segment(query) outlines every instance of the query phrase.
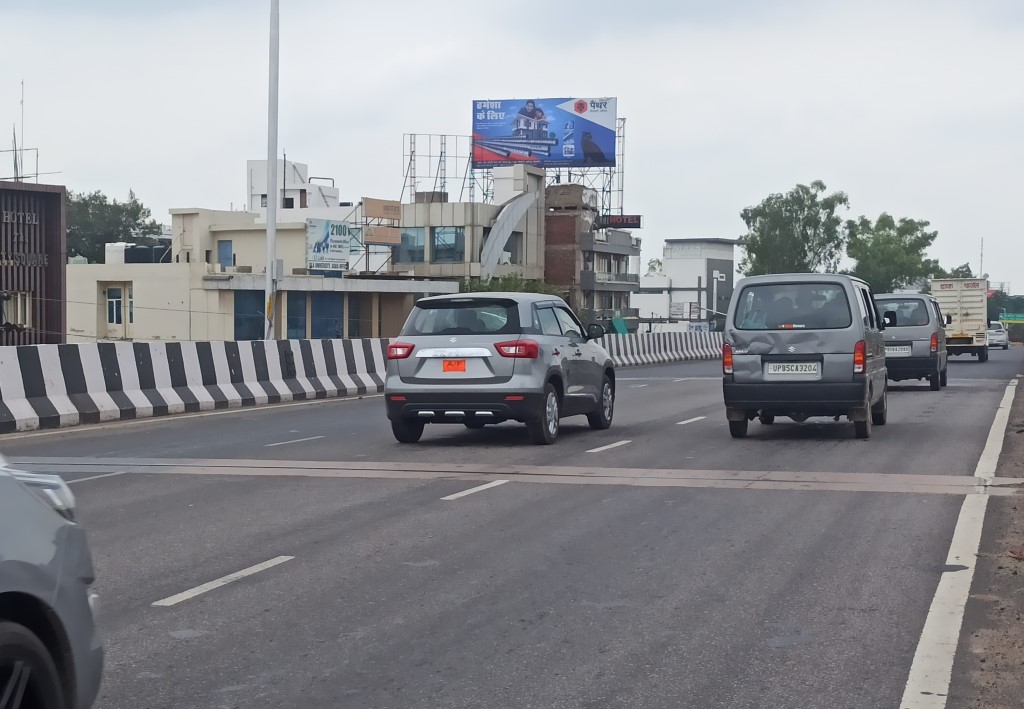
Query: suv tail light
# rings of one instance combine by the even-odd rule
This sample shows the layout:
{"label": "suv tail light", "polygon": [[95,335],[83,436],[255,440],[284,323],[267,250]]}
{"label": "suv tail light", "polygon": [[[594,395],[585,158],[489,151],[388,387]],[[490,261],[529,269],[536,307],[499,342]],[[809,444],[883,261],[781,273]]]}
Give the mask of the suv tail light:
{"label": "suv tail light", "polygon": [[854,363],[853,369],[854,373],[864,373],[866,360],[866,341],[860,341],[855,344],[853,363]]}
{"label": "suv tail light", "polygon": [[414,349],[414,344],[395,342],[388,345],[387,352],[387,360],[399,360],[409,358]]}
{"label": "suv tail light", "polygon": [[730,343],[724,343],[723,346],[722,356],[723,368],[723,374],[730,375],[734,373],[734,368],[733,349]]}
{"label": "suv tail light", "polygon": [[496,343],[495,347],[497,351],[502,357],[511,358],[519,358],[534,359],[538,358],[540,354],[539,345],[536,341],[530,340],[516,340],[506,342]]}
{"label": "suv tail light", "polygon": [[932,333],[930,341],[930,351],[932,354],[937,353],[938,349],[938,337],[937,333]]}

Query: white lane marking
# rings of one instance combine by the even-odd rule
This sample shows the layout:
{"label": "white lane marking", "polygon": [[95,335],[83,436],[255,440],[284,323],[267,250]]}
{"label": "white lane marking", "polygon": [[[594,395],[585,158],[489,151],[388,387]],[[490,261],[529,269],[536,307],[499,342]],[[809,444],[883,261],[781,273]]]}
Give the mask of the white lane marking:
{"label": "white lane marking", "polygon": [[70,480],[64,481],[69,485],[70,485],[82,482],[97,480],[127,474],[128,471],[120,471],[116,472],[104,474]]}
{"label": "white lane marking", "polygon": [[675,425],[684,425],[697,422],[703,420],[707,418],[706,416],[700,416],[692,418],[679,422]]}
{"label": "white lane marking", "polygon": [[987,443],[977,465],[975,475],[986,483],[979,493],[970,494],[965,497],[954,531],[946,562],[947,566],[954,566],[957,570],[946,570],[941,575],[917,646],[900,707],[904,709],[945,709],[952,671],[977,560],[989,496],[988,486],[997,462],[1002,449],[1008,417],[1007,401],[1011,402],[1018,381],[1010,380],[990,429]]}
{"label": "white lane marking", "polygon": [[475,487],[441,498],[444,501],[450,501],[459,499],[468,495],[501,485],[510,482],[507,480],[497,480]]}
{"label": "white lane marking", "polygon": [[198,596],[238,580],[268,569],[293,559],[293,556],[280,556],[201,585],[189,590],[155,602],[151,605],[158,607],[169,607]]}
{"label": "white lane marking", "polygon": [[306,442],[314,440],[322,439],[326,437],[325,435],[318,435],[320,436],[315,436],[292,440],[286,441],[277,442],[269,444],[265,444],[265,447],[273,447],[291,444],[296,443]]}
{"label": "white lane marking", "polygon": [[366,399],[381,398],[384,394],[369,394],[352,397],[336,397],[275,404],[267,404],[188,414],[175,414],[111,422],[103,424],[88,424],[45,431],[29,432],[14,434],[0,434],[0,441],[7,441],[102,430],[114,427],[126,427],[149,424],[157,424],[196,418],[247,413],[251,414],[300,406],[320,405]]}
{"label": "white lane marking", "polygon": [[998,408],[983,451],[975,472],[976,477],[990,480],[994,476],[1002,448],[1011,408],[1018,383],[1015,378],[1007,386]]}
{"label": "white lane marking", "polygon": [[633,385],[632,388],[643,388],[649,386],[648,384],[640,384],[636,385]]}
{"label": "white lane marking", "polygon": [[585,452],[592,453],[596,453],[601,452],[612,449],[629,444],[632,440],[624,440],[589,450]]}

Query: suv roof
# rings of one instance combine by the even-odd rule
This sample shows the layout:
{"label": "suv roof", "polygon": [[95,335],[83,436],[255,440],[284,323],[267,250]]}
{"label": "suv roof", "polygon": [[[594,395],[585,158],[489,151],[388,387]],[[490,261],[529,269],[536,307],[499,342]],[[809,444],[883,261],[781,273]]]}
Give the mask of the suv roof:
{"label": "suv roof", "polygon": [[499,299],[510,300],[520,303],[528,303],[558,301],[565,301],[557,295],[513,292],[473,292],[471,293],[447,294],[422,298],[417,301],[417,305],[434,303],[455,300],[478,299]]}

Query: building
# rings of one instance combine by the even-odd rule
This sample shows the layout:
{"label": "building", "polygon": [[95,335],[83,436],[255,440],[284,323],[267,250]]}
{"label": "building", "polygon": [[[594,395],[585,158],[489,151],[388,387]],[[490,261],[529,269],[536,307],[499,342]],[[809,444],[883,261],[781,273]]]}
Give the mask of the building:
{"label": "building", "polygon": [[[242,340],[262,338],[266,322],[264,296],[266,257],[266,224],[257,213],[197,209],[171,209],[170,262],[81,264],[68,264],[68,341],[123,340]],[[389,337],[397,335],[417,296],[458,292],[459,282],[425,280],[388,273],[319,275],[308,273],[306,220],[294,221],[286,210],[277,226],[278,294],[273,328],[277,338]]]}
{"label": "building", "polygon": [[545,274],[545,215],[544,170],[524,165],[494,169],[494,204],[471,202],[450,202],[448,194],[441,192],[417,192],[413,203],[402,205],[400,244],[394,249],[393,270],[425,278],[485,278],[514,274],[530,279],[543,279]]}
{"label": "building", "polygon": [[65,324],[66,202],[66,189],[62,186],[0,181],[0,345],[64,343]]}
{"label": "building", "polygon": [[547,187],[545,225],[545,279],[548,284],[566,287],[570,303],[584,318],[595,320],[607,320],[618,317],[625,319],[628,327],[635,331],[639,314],[630,299],[639,288],[640,239],[627,230],[598,228],[600,199],[596,191],[579,184],[562,184]]}
{"label": "building", "polygon": [[734,285],[736,240],[721,238],[699,238],[695,239],[667,239],[664,244],[661,273],[643,276],[640,280],[639,292],[634,296],[633,303],[639,309],[641,322],[658,331],[699,329],[696,324],[713,324],[720,321],[727,309]]}
{"label": "building", "polygon": [[[277,160],[277,180],[281,187],[278,193],[278,207],[284,209],[327,209],[340,207],[339,190],[335,188],[333,178],[309,177],[309,169],[307,164],[284,160]],[[268,160],[251,160],[247,161],[248,211],[258,212],[267,208],[267,182]]]}

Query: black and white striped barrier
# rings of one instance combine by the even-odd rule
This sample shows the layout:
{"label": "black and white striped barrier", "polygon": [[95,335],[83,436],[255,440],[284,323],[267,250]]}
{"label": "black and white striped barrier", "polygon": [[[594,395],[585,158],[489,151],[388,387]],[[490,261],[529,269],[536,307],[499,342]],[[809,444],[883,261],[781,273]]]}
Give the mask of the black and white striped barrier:
{"label": "black and white striped barrier", "polygon": [[387,339],[356,340],[306,340],[223,342],[110,343],[0,347],[0,433],[244,406],[340,396],[350,396],[382,392]]}
{"label": "black and white striped barrier", "polygon": [[[224,342],[132,342],[0,347],[0,433],[48,428],[289,401],[380,393],[384,385],[387,339],[303,340]],[[605,336],[601,341],[619,367],[721,357],[722,333],[647,333]]]}
{"label": "black and white striped barrier", "polygon": [[608,335],[602,339],[602,343],[609,352],[616,366],[635,366],[667,363],[681,361],[715,359],[721,357],[723,340],[722,333],[690,333],[669,332],[665,333],[636,333],[624,335]]}

